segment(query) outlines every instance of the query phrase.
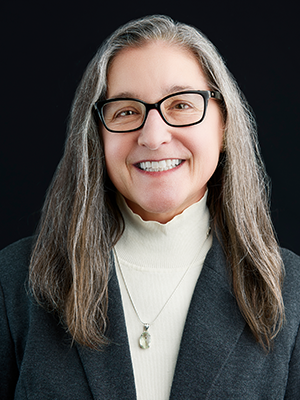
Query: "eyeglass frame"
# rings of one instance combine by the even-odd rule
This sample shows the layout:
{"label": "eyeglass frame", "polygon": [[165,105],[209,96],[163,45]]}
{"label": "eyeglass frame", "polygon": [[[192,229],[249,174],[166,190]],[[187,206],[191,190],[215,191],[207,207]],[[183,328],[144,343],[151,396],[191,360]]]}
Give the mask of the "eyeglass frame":
{"label": "eyeglass frame", "polygon": [[[201,90],[190,90],[186,91],[182,91],[170,94],[166,96],[160,100],[156,103],[147,103],[139,99],[126,97],[118,98],[113,98],[105,100],[97,100],[93,106],[105,128],[109,131],[113,133],[128,133],[136,131],[141,129],[144,125],[148,116],[149,111],[153,109],[157,110],[164,122],[168,125],[172,127],[186,127],[195,125],[201,123],[205,117],[209,99],[215,99],[223,101],[223,95],[219,91],[215,90],[212,91],[208,90],[205,91]],[[163,102],[169,98],[180,94],[198,94],[202,96],[204,100],[204,109],[203,114],[200,120],[192,123],[181,125],[172,124],[167,121],[162,112],[160,107]],[[145,115],[143,121],[139,127],[129,130],[122,131],[118,131],[108,128],[105,122],[103,114],[103,109],[104,105],[113,102],[122,100],[127,100],[136,101],[144,105],[145,109]]]}

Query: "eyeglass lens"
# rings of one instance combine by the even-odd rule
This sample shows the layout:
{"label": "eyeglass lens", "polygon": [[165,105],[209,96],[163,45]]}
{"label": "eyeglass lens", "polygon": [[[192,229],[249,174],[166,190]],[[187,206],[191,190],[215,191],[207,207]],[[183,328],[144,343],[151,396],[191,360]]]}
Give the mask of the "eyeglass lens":
{"label": "eyeglass lens", "polygon": [[[202,119],[205,109],[205,101],[202,95],[197,93],[182,93],[166,98],[160,105],[160,110],[165,120],[172,125],[181,126],[193,124],[198,122]],[[102,113],[104,121],[108,129],[119,132],[123,132],[137,129],[143,124],[146,113],[146,107],[142,102],[135,100],[120,99],[104,104],[102,109]]]}

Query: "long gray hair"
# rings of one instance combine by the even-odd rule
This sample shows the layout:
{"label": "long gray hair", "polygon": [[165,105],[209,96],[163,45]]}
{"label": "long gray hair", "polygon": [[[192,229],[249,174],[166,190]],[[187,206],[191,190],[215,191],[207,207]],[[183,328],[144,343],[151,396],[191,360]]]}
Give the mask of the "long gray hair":
{"label": "long gray hair", "polygon": [[162,40],[191,51],[197,59],[211,89],[219,90],[225,98],[221,107],[225,121],[224,146],[217,169],[208,183],[209,190],[208,203],[213,223],[213,228],[223,245],[230,266],[233,290],[242,313],[258,342],[268,349],[281,326],[284,318],[284,309],[281,292],[283,266],[269,214],[268,181],[258,148],[255,123],[248,106],[237,85],[214,46],[202,33],[190,26],[175,22],[166,16],[150,16],[129,23],[121,27],[106,40],[88,66],[76,93],[72,108],[64,154],[48,192],[43,211],[32,256],[30,270],[30,281],[31,289],[38,301],[50,309],[56,311],[76,341],[90,347],[98,347],[107,343],[106,337],[108,298],[108,282],[110,270],[110,254],[112,247],[122,234],[124,223],[115,199],[116,191],[106,173],[102,139],[99,133],[99,123],[93,113],[93,104],[100,98],[105,98],[108,68],[118,52],[127,47],[139,47],[149,41]]}

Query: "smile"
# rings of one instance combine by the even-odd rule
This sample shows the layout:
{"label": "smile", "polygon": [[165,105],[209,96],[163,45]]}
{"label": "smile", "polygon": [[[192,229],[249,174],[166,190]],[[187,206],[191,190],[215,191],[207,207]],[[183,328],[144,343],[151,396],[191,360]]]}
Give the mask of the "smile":
{"label": "smile", "polygon": [[165,159],[167,160],[155,161],[147,161],[139,163],[137,165],[139,169],[149,172],[157,172],[166,171],[174,168],[181,164],[184,161],[180,159]]}

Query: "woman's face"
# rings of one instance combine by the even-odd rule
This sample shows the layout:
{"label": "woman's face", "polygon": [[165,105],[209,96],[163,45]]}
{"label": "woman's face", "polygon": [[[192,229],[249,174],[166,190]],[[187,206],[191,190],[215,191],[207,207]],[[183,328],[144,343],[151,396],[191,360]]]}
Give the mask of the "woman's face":
{"label": "woman's face", "polygon": [[[106,165],[109,176],[116,188],[124,197],[129,207],[145,220],[152,220],[165,223],[194,203],[200,200],[205,193],[208,181],[216,169],[222,145],[223,129],[222,117],[217,101],[210,99],[205,118],[200,124],[188,127],[172,127],[167,125],[156,110],[150,110],[144,126],[140,130],[128,133],[112,133],[102,127]],[[184,90],[209,90],[205,77],[195,57],[188,51],[173,45],[158,41],[146,45],[140,48],[123,49],[114,59],[109,69],[107,98],[130,97],[142,100],[148,103],[154,103],[169,94]],[[143,170],[140,163],[157,161],[180,160],[180,164],[172,169],[151,172]]]}

